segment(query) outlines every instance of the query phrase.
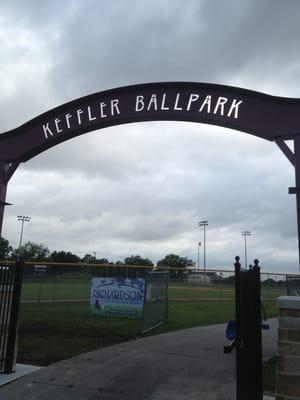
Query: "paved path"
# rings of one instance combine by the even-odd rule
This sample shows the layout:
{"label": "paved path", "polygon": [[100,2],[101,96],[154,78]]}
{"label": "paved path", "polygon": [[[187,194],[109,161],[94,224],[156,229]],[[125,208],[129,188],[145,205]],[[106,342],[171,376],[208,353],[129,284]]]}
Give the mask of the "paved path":
{"label": "paved path", "polygon": [[[235,354],[223,354],[223,346],[226,342],[224,335],[224,325],[214,325],[205,327],[194,328],[135,340],[88,353],[66,360],[35,372],[5,386],[0,389],[0,398],[5,400],[128,400],[233,400],[235,396]],[[263,331],[264,356],[267,360],[276,353],[277,339],[277,322],[273,319],[270,331]]]}

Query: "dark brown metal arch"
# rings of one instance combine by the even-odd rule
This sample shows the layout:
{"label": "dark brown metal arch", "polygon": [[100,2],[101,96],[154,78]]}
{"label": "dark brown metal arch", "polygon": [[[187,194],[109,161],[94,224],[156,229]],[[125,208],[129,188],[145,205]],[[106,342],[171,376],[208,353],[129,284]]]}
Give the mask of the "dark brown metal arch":
{"label": "dark brown metal arch", "polygon": [[[290,189],[290,193],[295,193],[297,198],[298,226],[298,238],[300,244],[300,99],[279,97],[236,87],[204,83],[180,82],[161,82],[128,86],[92,94],[69,102],[44,113],[19,127],[0,135],[0,234],[1,234],[7,187],[8,182],[20,163],[25,162],[44,151],[62,142],[91,131],[111,126],[134,122],[167,120],[196,122],[221,126],[248,133],[267,140],[275,141],[293,165],[295,169],[296,181],[296,187]],[[294,140],[294,153],[286,144],[286,140]]]}

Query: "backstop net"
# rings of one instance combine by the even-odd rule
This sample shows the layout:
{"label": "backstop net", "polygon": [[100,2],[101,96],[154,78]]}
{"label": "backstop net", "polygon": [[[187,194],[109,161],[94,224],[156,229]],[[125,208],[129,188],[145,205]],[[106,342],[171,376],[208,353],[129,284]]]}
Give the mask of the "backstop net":
{"label": "backstop net", "polygon": [[168,321],[168,272],[147,272],[145,277],[146,281],[146,294],[144,302],[144,307],[142,325],[142,333],[145,333],[163,324]]}

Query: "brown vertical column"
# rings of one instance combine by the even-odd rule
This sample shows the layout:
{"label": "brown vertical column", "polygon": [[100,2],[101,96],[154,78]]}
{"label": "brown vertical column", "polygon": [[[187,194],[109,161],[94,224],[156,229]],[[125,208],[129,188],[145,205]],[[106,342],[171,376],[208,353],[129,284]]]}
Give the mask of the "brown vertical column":
{"label": "brown vertical column", "polygon": [[0,161],[0,238],[2,235],[2,228],[3,224],[4,212],[5,205],[7,205],[6,201],[7,185],[10,179],[17,168],[19,164],[20,163],[12,163],[8,164],[2,161]]}
{"label": "brown vertical column", "polygon": [[0,161],[0,237],[1,237],[3,221],[4,213],[5,201],[6,199],[7,185],[5,177],[6,173],[5,169],[5,165],[4,162]]}
{"label": "brown vertical column", "polygon": [[295,164],[295,175],[296,191],[295,189],[296,194],[297,214],[297,222],[298,242],[298,250],[299,260],[298,258],[299,266],[299,271],[300,269],[300,136],[296,136],[294,139],[294,144]]}

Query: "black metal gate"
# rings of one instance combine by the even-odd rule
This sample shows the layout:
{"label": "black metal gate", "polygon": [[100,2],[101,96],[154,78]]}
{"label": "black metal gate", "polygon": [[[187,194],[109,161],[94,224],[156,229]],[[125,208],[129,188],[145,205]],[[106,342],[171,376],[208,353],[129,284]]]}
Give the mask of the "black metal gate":
{"label": "black metal gate", "polygon": [[236,311],[236,378],[237,400],[261,400],[263,397],[262,372],[262,346],[261,323],[261,304],[260,281],[260,269],[258,260],[254,260],[254,266],[246,270],[242,269],[239,261],[239,257],[236,257],[235,270],[235,289]]}
{"label": "black metal gate", "polygon": [[21,290],[23,271],[23,262],[17,261],[16,263],[10,264],[0,264],[0,373],[12,373],[15,367],[16,353],[16,344],[18,320]]}

